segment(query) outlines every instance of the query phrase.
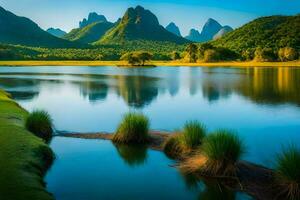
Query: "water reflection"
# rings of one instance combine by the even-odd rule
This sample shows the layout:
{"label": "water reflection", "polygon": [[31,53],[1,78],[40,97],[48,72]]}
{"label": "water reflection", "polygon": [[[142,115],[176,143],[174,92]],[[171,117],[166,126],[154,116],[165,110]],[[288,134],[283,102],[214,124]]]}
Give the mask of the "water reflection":
{"label": "water reflection", "polygon": [[118,144],[114,144],[114,145],[116,148],[119,155],[128,166],[133,167],[140,166],[146,164],[147,158],[148,157],[147,150],[147,145],[134,145]]}
{"label": "water reflection", "polygon": [[216,180],[201,178],[195,175],[191,174],[186,174],[182,172],[180,172],[188,190],[197,191],[199,192],[198,199],[201,200],[221,200],[219,199],[226,200],[232,200],[241,199],[237,197],[236,192],[227,188]]}
{"label": "water reflection", "polygon": [[[291,103],[300,106],[300,70],[291,68],[247,68],[243,69],[231,68],[187,68],[186,70],[172,69],[172,73],[167,73],[162,76],[155,75],[151,76],[146,76],[146,71],[134,69],[130,75],[118,75],[80,74],[72,75],[67,78],[60,74],[52,74],[46,73],[36,74],[32,73],[25,75],[8,74],[0,76],[0,87],[15,93],[17,98],[26,94],[26,101],[37,96],[41,89],[41,85],[50,84],[55,84],[62,85],[67,82],[77,86],[82,97],[87,98],[91,102],[104,101],[110,92],[115,93],[125,101],[128,106],[136,108],[142,108],[150,104],[156,99],[159,94],[164,94],[167,90],[171,96],[176,97],[180,90],[188,91],[190,96],[197,95],[200,91],[203,97],[210,102],[214,102],[219,100],[228,98],[230,95],[235,94],[242,96],[257,104],[278,104]],[[24,93],[17,94],[16,91]],[[185,86],[180,89],[180,85]],[[33,91],[35,93],[30,95]]]}

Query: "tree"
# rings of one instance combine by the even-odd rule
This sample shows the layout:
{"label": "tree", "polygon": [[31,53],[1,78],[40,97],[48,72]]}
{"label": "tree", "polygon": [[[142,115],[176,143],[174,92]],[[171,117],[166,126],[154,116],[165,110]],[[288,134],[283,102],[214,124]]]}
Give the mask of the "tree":
{"label": "tree", "polygon": [[204,57],[204,52],[209,49],[214,49],[214,47],[209,43],[204,43],[200,45],[199,48],[199,57],[198,55],[199,59],[203,59]]}
{"label": "tree", "polygon": [[217,50],[213,49],[209,49],[205,51],[204,54],[204,62],[215,62],[220,60],[220,54]]}
{"label": "tree", "polygon": [[138,52],[134,53],[138,59],[139,59],[143,66],[144,64],[145,66],[145,62],[147,61],[150,61],[152,59],[153,55],[151,53],[144,51],[140,51],[142,52]]}
{"label": "tree", "polygon": [[177,60],[181,59],[181,58],[180,54],[176,51],[173,51],[171,54],[171,59],[173,60]]}
{"label": "tree", "polygon": [[134,65],[138,65],[142,62],[141,61],[137,56],[137,55],[131,52],[129,53],[125,53],[125,54],[121,56],[120,60],[123,60],[128,62],[129,64]]}
{"label": "tree", "polygon": [[272,49],[270,48],[264,48],[258,47],[255,52],[255,55],[254,60],[260,62],[266,62],[275,60],[275,56],[276,57]]}
{"label": "tree", "polygon": [[280,61],[291,61],[296,60],[298,55],[297,51],[293,48],[289,47],[284,47],[286,48],[280,48],[278,52],[278,56]]}
{"label": "tree", "polygon": [[191,63],[195,63],[197,60],[197,55],[198,49],[197,45],[196,45],[192,43],[188,45],[186,49],[187,54],[189,57],[189,62]]}

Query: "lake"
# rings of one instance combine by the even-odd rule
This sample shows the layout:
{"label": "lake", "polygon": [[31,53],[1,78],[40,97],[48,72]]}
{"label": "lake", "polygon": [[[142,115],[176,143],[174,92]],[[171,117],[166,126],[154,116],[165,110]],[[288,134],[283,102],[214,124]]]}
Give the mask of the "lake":
{"label": "lake", "polygon": [[[204,123],[210,131],[225,128],[235,130],[244,141],[247,147],[247,152],[243,159],[273,168],[277,153],[285,146],[291,144],[300,145],[300,113],[300,68],[276,67],[261,68],[195,67],[120,68],[114,67],[0,67],[0,87],[11,93],[14,99],[29,111],[42,108],[48,111],[54,119],[55,128],[60,131],[89,132],[114,132],[123,114],[131,110],[142,112],[148,116],[151,122],[151,129],[169,131],[179,130],[187,120],[198,120]],[[152,199],[154,198],[147,188],[162,195],[162,199],[173,198],[177,194],[179,199],[197,199],[199,192],[187,190],[184,182],[178,171],[168,166],[174,163],[161,153],[147,149],[147,161],[132,166],[122,158],[118,149],[109,142],[99,141],[93,141],[55,137],[51,145],[58,157],[47,177],[49,190],[61,199],[68,199],[66,194],[74,194],[73,197],[84,197],[90,189],[92,199],[100,198],[101,194],[109,199],[113,199],[121,196],[125,199],[131,199],[140,193]],[[113,186],[117,193],[111,191]]]}

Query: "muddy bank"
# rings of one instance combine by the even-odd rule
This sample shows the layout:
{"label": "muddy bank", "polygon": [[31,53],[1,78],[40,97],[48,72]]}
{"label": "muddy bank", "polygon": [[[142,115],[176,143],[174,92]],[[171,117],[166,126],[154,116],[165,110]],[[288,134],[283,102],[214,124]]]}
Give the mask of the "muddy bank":
{"label": "muddy bank", "polygon": [[[242,161],[238,163],[238,177],[234,179],[230,178],[219,177],[214,179],[229,189],[244,192],[248,194],[254,198],[260,200],[272,200],[276,198],[276,193],[273,182],[274,172],[270,169],[246,161]],[[99,133],[61,133],[63,132],[57,134],[57,136],[87,139],[96,139],[111,140],[114,134],[105,132]],[[163,144],[170,134],[175,134],[170,132],[152,131],[150,133],[151,139],[149,144],[149,148],[160,151],[163,151]],[[195,174],[193,174],[201,180],[203,178],[207,179],[207,178],[211,179],[211,177],[205,177]]]}

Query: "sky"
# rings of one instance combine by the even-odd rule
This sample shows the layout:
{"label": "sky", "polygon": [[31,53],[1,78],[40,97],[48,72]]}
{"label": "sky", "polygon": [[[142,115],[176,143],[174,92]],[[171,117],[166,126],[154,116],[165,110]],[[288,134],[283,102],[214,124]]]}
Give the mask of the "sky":
{"label": "sky", "polygon": [[187,35],[190,29],[194,28],[201,31],[204,24],[209,17],[217,20],[223,25],[229,25],[236,28],[260,16],[277,15],[291,15],[300,13],[300,0],[180,0],[92,0],[0,0],[0,6],[20,16],[28,17],[38,24],[44,29],[51,27],[60,28],[68,32],[73,28],[77,28],[80,20],[87,16],[89,12],[96,12],[105,15],[109,21],[113,22],[122,17],[128,7],[140,5],[152,11],[158,18],[161,24],[165,26],[170,22],[176,23],[179,27],[183,35]]}

